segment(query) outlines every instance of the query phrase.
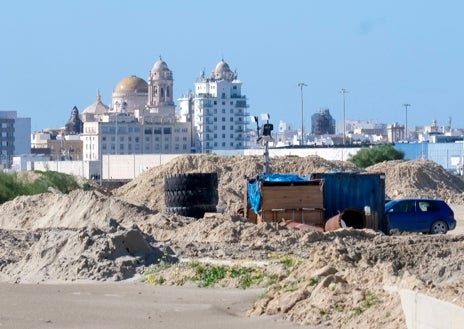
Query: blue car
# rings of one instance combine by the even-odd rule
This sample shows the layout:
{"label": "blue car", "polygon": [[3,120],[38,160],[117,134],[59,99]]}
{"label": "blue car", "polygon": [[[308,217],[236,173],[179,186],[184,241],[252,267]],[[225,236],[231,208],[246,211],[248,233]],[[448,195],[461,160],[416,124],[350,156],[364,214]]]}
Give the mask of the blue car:
{"label": "blue car", "polygon": [[454,212],[444,200],[434,199],[397,199],[389,201],[385,205],[385,211],[390,230],[395,230],[413,232],[420,232],[434,234],[446,234],[447,231],[455,229],[456,225],[456,221],[454,217]]}

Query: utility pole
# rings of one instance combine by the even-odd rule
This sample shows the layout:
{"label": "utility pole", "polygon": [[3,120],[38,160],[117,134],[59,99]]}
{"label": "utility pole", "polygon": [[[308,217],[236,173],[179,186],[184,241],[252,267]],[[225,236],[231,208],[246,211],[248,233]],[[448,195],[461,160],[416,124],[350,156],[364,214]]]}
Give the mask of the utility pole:
{"label": "utility pole", "polygon": [[304,141],[304,119],[303,115],[304,111],[303,102],[303,87],[307,86],[308,85],[303,82],[298,83],[298,85],[300,88],[301,107],[301,141],[300,145],[303,145]]}
{"label": "utility pole", "polygon": [[343,88],[340,91],[343,97],[343,145],[347,144],[346,143],[346,128],[345,105],[345,94],[350,92]]}
{"label": "utility pole", "polygon": [[408,107],[412,106],[411,105],[411,104],[406,103],[402,105],[405,107],[406,120],[405,125],[405,139],[407,142],[408,138]]}

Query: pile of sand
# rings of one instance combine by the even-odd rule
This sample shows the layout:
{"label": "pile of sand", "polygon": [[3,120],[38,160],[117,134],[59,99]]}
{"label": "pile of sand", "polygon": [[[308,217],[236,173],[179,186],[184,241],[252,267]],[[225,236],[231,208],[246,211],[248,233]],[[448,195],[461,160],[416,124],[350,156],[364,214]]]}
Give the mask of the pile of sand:
{"label": "pile of sand", "polygon": [[[67,281],[80,280],[114,281],[135,278],[163,255],[169,259],[210,259],[232,261],[254,260],[266,263],[269,253],[298,256],[303,260],[292,272],[282,274],[280,282],[272,287],[262,300],[257,302],[250,314],[282,314],[285,318],[303,324],[326,324],[336,328],[396,328],[405,326],[398,295],[387,292],[383,287],[392,285],[414,289],[463,306],[461,297],[464,293],[464,235],[429,236],[420,234],[386,236],[373,231],[347,229],[328,233],[304,231],[263,223],[256,226],[237,214],[243,206],[245,177],[255,177],[264,171],[263,157],[200,155],[186,155],[158,168],[153,168],[109,195],[96,191],[74,191],[68,194],[52,193],[19,197],[0,206],[0,280],[16,282]],[[367,168],[369,172],[386,172],[386,189],[388,197],[425,196],[444,198],[463,205],[464,183],[431,161],[391,161]],[[219,205],[225,212],[197,220],[164,213],[164,179],[169,173],[218,172]],[[305,158],[289,157],[271,159],[271,171],[303,175],[332,171],[361,171],[349,162],[331,162],[315,156]]]}
{"label": "pile of sand", "polygon": [[379,163],[365,169],[370,172],[382,172],[386,174],[386,193],[388,197],[392,199],[406,197],[438,198],[443,199],[452,204],[464,204],[464,185],[462,180],[446,171],[443,167],[432,161],[426,160],[415,160],[411,161],[398,160]]}

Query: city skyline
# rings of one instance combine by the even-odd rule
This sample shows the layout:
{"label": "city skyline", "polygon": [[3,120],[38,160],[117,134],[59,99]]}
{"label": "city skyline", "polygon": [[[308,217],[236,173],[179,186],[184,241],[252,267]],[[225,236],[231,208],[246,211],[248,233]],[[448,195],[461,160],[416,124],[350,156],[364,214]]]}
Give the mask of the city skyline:
{"label": "city skyline", "polygon": [[[344,113],[341,89],[346,89],[346,120],[372,120],[387,124],[408,122],[408,130],[416,126],[430,125],[436,119],[439,126],[447,125],[450,117],[452,127],[464,127],[463,100],[459,93],[459,84],[463,71],[464,46],[458,42],[464,24],[459,17],[463,4],[448,1],[426,5],[417,0],[406,3],[395,1],[380,4],[361,1],[333,5],[311,1],[295,1],[289,6],[238,1],[228,5],[211,1],[158,3],[143,1],[136,6],[118,1],[68,2],[46,0],[39,3],[30,1],[8,2],[0,13],[0,21],[3,49],[0,79],[0,111],[17,111],[20,117],[31,117],[33,131],[64,126],[75,105],[81,112],[94,102],[98,88],[105,104],[110,104],[113,87],[126,76],[135,75],[146,80],[153,65],[161,55],[174,74],[174,99],[180,98],[192,89],[202,70],[209,74],[221,59],[225,60],[243,83],[243,92],[248,98],[250,114],[269,113],[273,122],[286,121],[296,129],[302,126],[299,83],[304,83],[304,125],[306,132],[310,126],[310,115],[327,107],[337,123],[343,120]],[[404,104],[410,104],[406,115]]]}

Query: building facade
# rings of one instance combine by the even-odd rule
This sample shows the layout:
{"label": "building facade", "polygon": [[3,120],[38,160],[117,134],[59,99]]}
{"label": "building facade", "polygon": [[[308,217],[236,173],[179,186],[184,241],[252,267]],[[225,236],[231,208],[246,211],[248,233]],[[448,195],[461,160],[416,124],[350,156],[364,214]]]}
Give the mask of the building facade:
{"label": "building facade", "polygon": [[31,118],[19,118],[16,111],[0,111],[0,167],[4,168],[11,168],[13,156],[24,154],[30,154],[31,150],[30,140],[31,128]]}
{"label": "building facade", "polygon": [[394,123],[392,124],[387,126],[387,139],[388,143],[395,143],[403,141],[405,141],[405,127],[402,125],[397,124],[399,123]]}
{"label": "building facade", "polygon": [[324,109],[316,113],[311,116],[311,134],[318,135],[335,134],[336,121],[331,115],[329,109]]}
{"label": "building facade", "polygon": [[198,153],[210,153],[214,151],[242,150],[249,147],[248,125],[249,123],[249,114],[247,110],[248,106],[246,96],[242,94],[242,83],[238,78],[236,73],[231,71],[229,65],[222,60],[216,66],[210,77],[206,77],[203,71],[198,82],[195,83],[195,92],[179,99],[180,113],[180,120],[187,123],[192,122],[193,130],[194,151]]}
{"label": "building facade", "polygon": [[152,154],[172,154],[191,153],[192,141],[190,123],[177,121],[175,107],[173,99],[173,75],[167,64],[160,58],[154,65],[149,75],[148,83],[143,79],[133,75],[125,78],[119,82],[113,90],[111,107],[103,104],[99,92],[95,102],[84,110],[82,118],[84,125],[82,137],[83,145],[83,160],[100,160],[103,155]]}

